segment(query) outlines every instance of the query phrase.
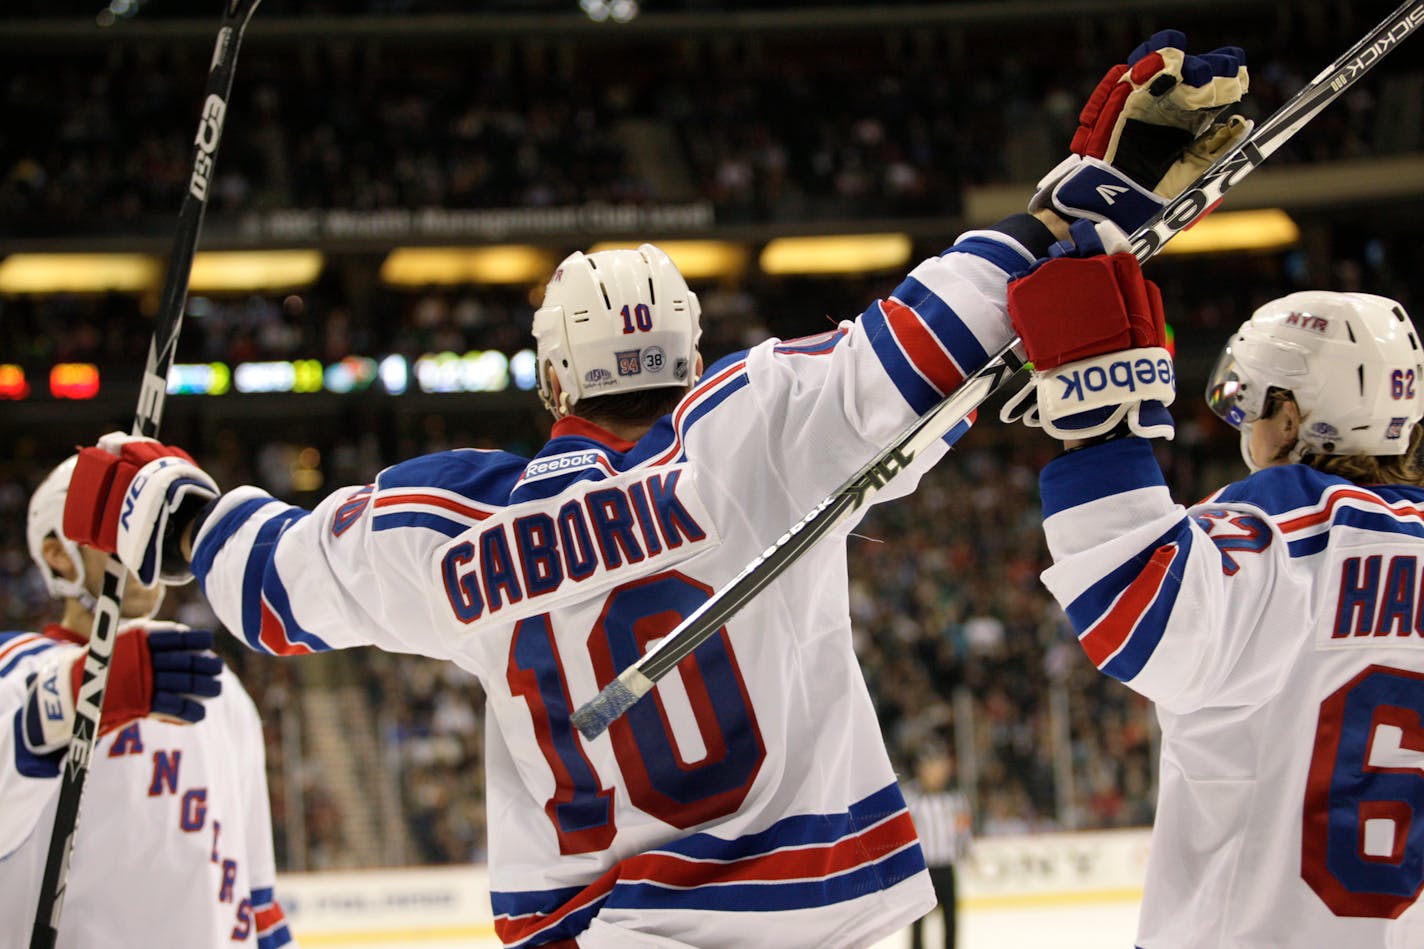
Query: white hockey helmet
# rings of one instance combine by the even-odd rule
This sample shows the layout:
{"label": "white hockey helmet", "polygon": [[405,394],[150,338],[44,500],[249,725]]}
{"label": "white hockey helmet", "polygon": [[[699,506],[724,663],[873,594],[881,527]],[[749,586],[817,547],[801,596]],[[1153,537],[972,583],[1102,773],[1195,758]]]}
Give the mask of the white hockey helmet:
{"label": "white hockey helmet", "polygon": [[[77,545],[65,536],[63,530],[63,515],[70,479],[77,463],[76,455],[67,459],[51,471],[35,490],[30,499],[27,516],[27,544],[32,559],[39,570],[51,595],[56,598],[72,597],[86,600],[90,597],[85,587],[84,564]],[[44,559],[42,548],[44,540],[52,534],[57,538],[75,566],[78,576],[72,581],[57,575]]]}
{"label": "white hockey helmet", "polygon": [[1391,456],[1407,453],[1412,430],[1424,415],[1424,352],[1414,325],[1400,304],[1389,298],[1363,293],[1302,291],[1275,300],[1257,309],[1223,349],[1207,387],[1206,400],[1215,413],[1242,432],[1242,454],[1250,468],[1257,469],[1249,454],[1250,425],[1262,417],[1269,388],[1289,390],[1301,412],[1301,433],[1291,457],[1296,461],[1306,454]]}
{"label": "white hockey helmet", "polygon": [[575,252],[563,260],[548,283],[543,304],[534,314],[539,390],[546,404],[556,413],[544,367],[549,362],[561,385],[565,410],[583,398],[664,386],[687,386],[693,379],[700,328],[700,304],[671,259],[655,245],[643,244],[635,250],[610,250],[587,254]]}

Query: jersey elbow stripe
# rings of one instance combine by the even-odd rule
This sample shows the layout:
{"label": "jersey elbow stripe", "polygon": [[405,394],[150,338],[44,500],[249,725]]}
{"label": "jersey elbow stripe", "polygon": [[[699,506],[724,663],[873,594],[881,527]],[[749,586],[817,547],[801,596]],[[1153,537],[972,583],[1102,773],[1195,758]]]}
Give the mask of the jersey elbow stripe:
{"label": "jersey elbow stripe", "polygon": [[1012,277],[1022,276],[1028,272],[1036,261],[1035,256],[1019,242],[998,231],[978,230],[963,233],[954,246],[945,251],[942,257],[951,254],[968,254],[986,261]]}
{"label": "jersey elbow stripe", "polygon": [[[12,742],[14,763],[16,772],[25,777],[44,780],[57,778],[66,755],[67,749],[62,749],[46,755],[38,755],[30,751],[24,739],[23,724],[24,706],[13,714],[13,729]],[[9,854],[0,853],[0,862],[9,858]]]}
{"label": "jersey elbow stripe", "polygon": [[[976,291],[972,293],[957,279],[953,281],[939,280],[942,275],[933,269],[922,271],[917,268],[924,281],[911,274],[894,290],[890,297],[910,308],[920,321],[926,333],[951,356],[959,371],[967,366],[976,368],[988,362],[989,351],[976,329],[982,329],[999,336],[1006,321],[999,308],[994,308],[984,327],[976,327],[964,314],[972,315],[984,312],[983,300]],[[936,262],[925,267],[943,268]],[[960,298],[960,306],[956,306],[956,298]],[[974,296],[972,301],[963,298]]]}
{"label": "jersey elbow stripe", "polygon": [[292,614],[286,588],[282,581],[275,561],[278,539],[288,526],[308,516],[308,512],[297,509],[289,510],[264,522],[259,528],[244,570],[241,595],[241,617],[243,637],[253,649],[281,655],[330,650],[329,646],[313,634],[301,628]]}
{"label": "jersey elbow stripe", "polygon": [[[861,318],[862,327],[877,358],[898,391],[915,412],[922,414],[934,406],[963,379],[961,374],[957,379],[944,368],[951,364],[941,351],[938,362],[931,366],[932,356],[927,351],[919,354],[925,362],[919,365],[915,361],[915,354],[905,348],[904,341],[897,336],[889,321],[889,314],[905,308],[895,301],[881,301],[871,306]],[[936,379],[936,368],[940,372]]]}
{"label": "jersey elbow stripe", "polygon": [[1102,671],[1122,681],[1129,681],[1137,675],[1153,654],[1164,632],[1177,598],[1185,564],[1191,553],[1192,536],[1189,530],[1181,530],[1176,537],[1153,546],[1150,555],[1132,561],[1131,579],[1123,584],[1120,577],[1113,589],[1120,591],[1108,601],[1100,584],[1086,592],[1070,605],[1068,611],[1076,627],[1083,630],[1078,640],[1090,660]]}
{"label": "jersey elbow stripe", "polygon": [[272,887],[254,887],[251,892],[251,898],[258,935],[257,942],[258,949],[279,949],[292,943],[292,938],[281,906],[275,902]]}
{"label": "jersey elbow stripe", "polygon": [[204,583],[216,557],[224,548],[231,538],[262,508],[281,503],[270,497],[248,499],[234,506],[215,521],[210,518],[196,543],[190,568],[200,585]]}

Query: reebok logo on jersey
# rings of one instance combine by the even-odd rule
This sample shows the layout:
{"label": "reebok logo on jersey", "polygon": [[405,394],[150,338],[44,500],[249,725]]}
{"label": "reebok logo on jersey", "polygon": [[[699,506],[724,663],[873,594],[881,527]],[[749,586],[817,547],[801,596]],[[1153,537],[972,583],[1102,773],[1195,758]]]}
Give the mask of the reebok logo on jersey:
{"label": "reebok logo on jersey", "polygon": [[1107,184],[1102,184],[1097,186],[1095,190],[1099,196],[1107,205],[1112,206],[1115,204],[1116,196],[1130,191],[1127,187]]}
{"label": "reebok logo on jersey", "polygon": [[597,464],[603,453],[596,450],[585,451],[566,453],[533,460],[526,468],[520,480],[524,482],[536,480],[572,470],[586,468]]}

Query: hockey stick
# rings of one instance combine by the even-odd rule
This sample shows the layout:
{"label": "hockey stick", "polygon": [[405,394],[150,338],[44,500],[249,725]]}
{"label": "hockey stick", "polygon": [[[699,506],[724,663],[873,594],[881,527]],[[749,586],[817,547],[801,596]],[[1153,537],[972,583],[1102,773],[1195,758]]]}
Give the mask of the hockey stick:
{"label": "hockey stick", "polygon": [[[920,452],[953,429],[1024,366],[1017,337],[993,355],[988,364],[967,378],[953,394],[905,428],[887,448],[831,493],[651,649],[575,712],[571,720],[587,740],[594,739],[812,546],[859,509]],[[1424,0],[1409,0],[1311,81],[1232,150],[1228,151],[1189,188],[1131,236],[1134,255],[1144,263],[1172,238],[1206,213],[1230,190],[1413,32],[1424,26]]]}
{"label": "hockey stick", "polygon": [[[193,170],[179,212],[155,328],[141,384],[131,433],[153,438],[158,430],[167,389],[167,376],[174,357],[191,274],[243,32],[261,0],[227,0],[212,57],[194,149]],[[75,710],[74,728],[63,768],[61,785],[30,943],[31,949],[52,949],[56,941],[82,797],[98,729],[127,573],[115,556],[108,557]]]}

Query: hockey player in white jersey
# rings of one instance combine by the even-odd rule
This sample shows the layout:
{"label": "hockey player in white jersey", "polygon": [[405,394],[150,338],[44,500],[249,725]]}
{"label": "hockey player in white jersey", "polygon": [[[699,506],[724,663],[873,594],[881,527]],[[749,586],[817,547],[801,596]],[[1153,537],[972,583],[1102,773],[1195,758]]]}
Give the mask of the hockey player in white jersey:
{"label": "hockey player in white jersey", "polygon": [[[1041,471],[1045,530],[1055,564],[1042,577],[1071,619],[1088,656],[1099,668],[1155,702],[1162,729],[1160,789],[1137,942],[1140,949],[1319,949],[1424,947],[1424,917],[1416,903],[1424,884],[1424,472],[1420,465],[1424,356],[1416,329],[1398,302],[1364,293],[1297,292],[1260,307],[1225,346],[1207,392],[1211,409],[1240,431],[1242,454],[1252,473],[1187,509],[1172,501],[1148,437],[1171,437],[1170,387],[1143,395],[1142,383],[1171,365],[1161,345],[1161,302],[1129,253],[1111,257],[1052,261],[1010,288],[1010,312],[1035,361],[1043,422],[1071,447]],[[1065,301],[1071,301],[1073,334],[1062,332]],[[1096,396],[1080,381],[1102,379]]]}
{"label": "hockey player in white jersey", "polygon": [[[158,608],[162,587],[126,586],[96,748],[91,763],[57,937],[58,949],[201,949],[243,945],[271,949],[294,945],[273,892],[275,870],[260,723],[253,701],[211,651],[213,633],[146,619]],[[0,948],[19,949],[29,943],[60,785],[59,776],[73,727],[74,703],[106,557],[65,537],[61,528],[65,492],[75,461],[71,458],[51,472],[31,497],[27,527],[28,548],[50,592],[65,604],[62,617],[39,632],[0,632],[0,803]]]}
{"label": "hockey player in white jersey", "polygon": [[[1051,176],[1052,205],[961,236],[945,253],[920,263],[890,296],[819,337],[763,343],[702,369],[698,302],[669,258],[655,247],[568,256],[553,275],[534,321],[541,393],[556,419],[550,440],[532,459],[498,451],[451,450],[391,466],[371,484],[339,490],[308,512],[247,486],[221,494],[201,470],[154,443],[116,435],[84,453],[66,519],[133,567],[144,582],[196,575],[219,615],[254,648],[291,655],[364,644],[447,659],[478,675],[485,689],[490,878],[497,932],[507,947],[835,947],[872,945],[936,905],[923,858],[851,646],[845,538],[853,524],[809,552],[596,741],[582,740],[569,716],[910,423],[1009,340],[1005,285],[1047,251],[1072,197],[1132,228],[1189,181],[1161,186],[1162,172],[1210,162],[1222,136],[1197,149],[1202,89],[1219,93],[1224,67],[1174,48],[1166,59],[1156,47],[1157,96],[1180,107],[1163,111],[1172,153],[1145,184],[1086,148]],[[1246,80],[1238,58],[1229,68],[1238,100]],[[889,495],[913,489],[914,471],[894,481]],[[922,472],[943,447],[912,462]],[[1141,201],[1103,201],[1130,191]]]}

